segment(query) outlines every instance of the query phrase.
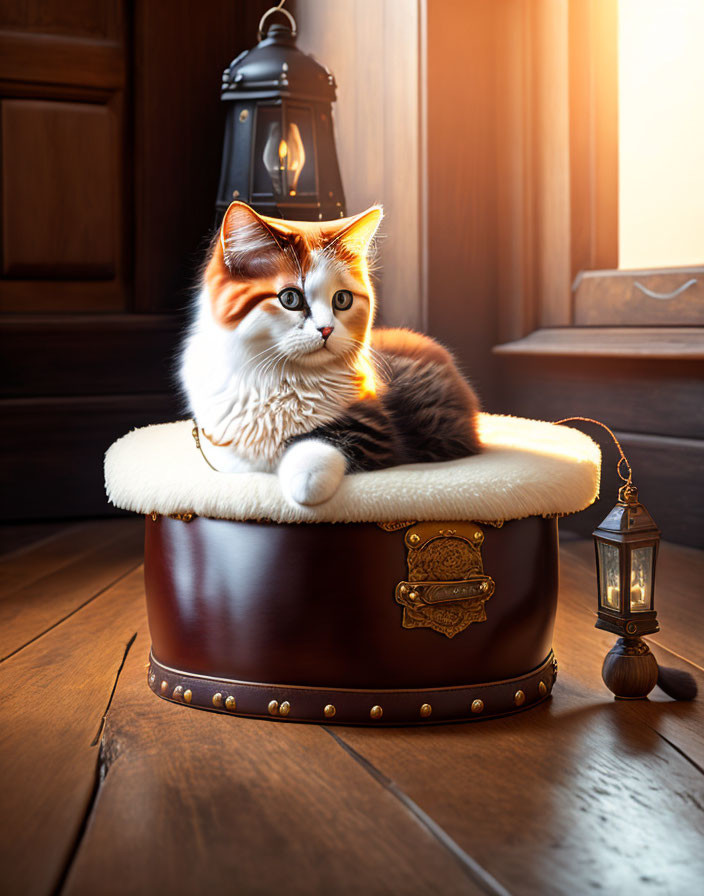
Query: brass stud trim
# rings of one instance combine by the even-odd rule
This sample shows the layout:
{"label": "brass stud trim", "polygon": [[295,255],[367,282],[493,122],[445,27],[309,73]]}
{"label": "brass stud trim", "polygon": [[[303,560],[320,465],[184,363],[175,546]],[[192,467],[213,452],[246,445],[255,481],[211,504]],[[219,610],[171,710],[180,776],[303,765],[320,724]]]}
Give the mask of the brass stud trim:
{"label": "brass stud trim", "polygon": [[522,706],[525,702],[526,696],[524,690],[518,689],[514,696],[514,702],[516,706]]}
{"label": "brass stud trim", "polygon": [[475,699],[471,705],[471,712],[476,714],[482,712],[484,708],[484,702],[480,699]]}
{"label": "brass stud trim", "polygon": [[544,681],[540,680],[538,687],[538,691],[540,696],[543,697],[547,694],[547,687]]}
{"label": "brass stud trim", "polygon": [[328,703],[324,708],[324,713],[325,717],[330,718],[334,717],[336,713],[336,709],[334,705]]}
{"label": "brass stud trim", "polygon": [[432,706],[427,703],[423,703],[420,709],[420,716],[423,718],[427,718],[431,716],[432,710]]}
{"label": "brass stud trim", "polygon": [[271,700],[268,705],[268,710],[269,714],[273,715],[277,715],[279,708],[279,703],[275,700]]}
{"label": "brass stud trim", "polygon": [[420,540],[420,535],[417,534],[419,533],[411,533],[408,538],[409,543],[415,545],[419,543],[421,539]]}
{"label": "brass stud trim", "polygon": [[179,685],[174,688],[172,695],[173,699],[179,700],[183,698],[184,694],[184,690],[183,686]]}
{"label": "brass stud trim", "polygon": [[184,701],[188,704],[190,704],[192,699],[192,693],[191,689],[188,689],[184,691],[183,696]]}
{"label": "brass stud trim", "polygon": [[156,677],[155,675],[152,671],[149,675],[149,683],[151,687],[155,684]]}
{"label": "brass stud trim", "polygon": [[227,710],[232,711],[236,711],[236,700],[234,696],[230,695],[225,700],[225,706]]}
{"label": "brass stud trim", "polygon": [[286,716],[289,714],[291,707],[290,703],[287,701],[283,701],[279,707],[279,714],[282,716]]}
{"label": "brass stud trim", "polygon": [[212,705],[217,708],[221,708],[223,705],[223,697],[222,693],[218,692],[213,695],[212,700]]}
{"label": "brass stud trim", "polygon": [[383,711],[382,707],[378,705],[374,705],[370,711],[370,717],[375,720],[380,719],[383,715]]}
{"label": "brass stud trim", "polygon": [[160,687],[160,690],[162,694],[166,694],[168,689],[168,683],[166,680],[162,680]]}

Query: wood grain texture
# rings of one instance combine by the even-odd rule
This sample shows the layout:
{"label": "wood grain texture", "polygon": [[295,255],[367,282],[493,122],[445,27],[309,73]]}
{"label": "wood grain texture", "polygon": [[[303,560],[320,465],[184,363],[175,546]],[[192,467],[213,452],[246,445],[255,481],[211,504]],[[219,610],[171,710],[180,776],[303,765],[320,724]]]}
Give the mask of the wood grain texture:
{"label": "wood grain texture", "polygon": [[420,24],[418,0],[341,0],[323,5],[315,0],[298,0],[296,7],[300,47],[330,68],[338,85],[338,100],[334,107],[336,141],[348,211],[352,215],[380,201],[386,210],[379,243],[378,288],[380,319],[385,325],[423,327],[422,291],[420,256],[420,129],[418,41]]}
{"label": "wood grain texture", "polygon": [[111,706],[102,743],[101,784],[89,822],[63,892],[67,896],[155,892],[172,894],[287,893],[482,893],[459,861],[385,788],[354,761],[322,727],[230,718],[161,701],[149,692],[146,681],[146,635],[141,627],[136,647],[129,654]]}
{"label": "wood grain texture", "polygon": [[571,274],[573,278],[581,271],[597,268],[617,268],[618,261],[618,0],[572,0],[568,5],[570,189]]}
{"label": "wood grain texture", "polygon": [[[519,719],[505,719],[468,726],[411,732],[343,729],[339,736],[385,775],[389,777],[510,891],[523,894],[558,894],[590,891],[671,893],[695,890],[704,870],[699,843],[704,832],[704,777],[685,752],[696,742],[698,754],[703,745],[701,704],[674,704],[657,692],[653,701],[635,704],[614,702],[601,680],[601,663],[614,638],[592,628],[596,601],[593,569],[574,568],[565,556],[555,642],[560,671],[551,701]],[[694,605],[697,591],[688,596]]]}
{"label": "wood grain texture", "polygon": [[[165,315],[133,314],[38,315],[15,315],[0,321],[0,396],[15,397],[105,394],[138,394],[171,391],[174,387],[174,364],[183,325],[178,319]],[[65,362],[81,357],[81,365]]]}
{"label": "wood grain texture", "polygon": [[103,467],[104,453],[113,441],[135,427],[177,419],[181,412],[177,394],[150,394],[136,395],[8,399],[0,405],[6,430],[0,454],[0,491],[2,495],[0,518],[12,520],[45,518],[49,519],[96,515],[113,515],[118,512],[107,501],[104,490]]}
{"label": "wood grain texture", "polygon": [[505,370],[511,384],[505,395],[501,411],[550,421],[577,414],[596,418],[610,426],[625,431],[667,435],[671,437],[704,438],[704,416],[701,412],[704,402],[704,365],[699,361],[682,362],[641,358],[588,357],[570,354],[562,356],[505,356]]}
{"label": "wood grain texture", "polygon": [[3,274],[9,278],[110,279],[115,275],[119,253],[117,196],[119,189],[117,155],[118,124],[110,107],[105,105],[24,99],[6,99],[2,103]]}
{"label": "wood grain texture", "polygon": [[135,227],[133,235],[135,251],[135,310],[142,312],[172,311],[187,308],[215,223],[215,200],[222,153],[225,111],[220,100],[221,74],[233,58],[256,43],[256,26],[262,12],[270,5],[261,0],[233,4],[230,0],[212,0],[195,16],[191,0],[147,0],[134,5],[133,69],[134,73],[134,124],[133,136]]}
{"label": "wood grain texture", "polygon": [[96,40],[119,41],[123,35],[123,7],[122,0],[104,0],[97,4],[89,0],[72,0],[68,3],[63,0],[4,0],[0,12],[0,28],[40,34],[73,35]]}
{"label": "wood grain texture", "polygon": [[[659,330],[675,326],[701,328],[704,323],[704,267],[639,271],[593,270],[583,272],[574,285],[575,324],[581,326],[610,326],[635,325],[639,327],[656,326]],[[649,296],[645,289],[657,295]]]}
{"label": "wood grain texture", "polygon": [[0,560],[3,565],[9,556],[19,554],[32,547],[38,542],[51,539],[55,536],[60,534],[64,528],[62,524],[54,522],[35,522],[22,525],[12,524],[0,524]]}
{"label": "wood grain texture", "polygon": [[[69,565],[74,564],[83,557],[121,538],[127,537],[143,528],[141,519],[125,519],[106,521],[98,525],[95,521],[72,523],[61,522],[34,524],[4,524],[1,530],[13,540],[22,539],[24,543],[20,548],[9,555],[0,558],[0,602],[18,590],[23,589]],[[49,530],[46,537],[42,531]]]}
{"label": "wood grain texture", "polygon": [[429,333],[454,350],[464,371],[476,386],[487,408],[496,400],[496,364],[489,347],[497,341],[497,238],[498,214],[495,193],[497,181],[497,58],[502,58],[496,10],[504,4],[490,4],[478,0],[426,0],[425,9],[427,120],[427,204],[425,225],[427,236],[427,325]]}
{"label": "wood grain texture", "polygon": [[[101,724],[127,645],[144,617],[142,573],[141,568],[113,589],[0,665],[0,765],[3,770],[2,807],[0,814],[0,890],[8,896],[44,896],[55,891],[71,856],[95,787]],[[137,648],[146,649],[144,638]]]}
{"label": "wood grain texture", "polygon": [[535,357],[613,358],[694,361],[704,361],[704,328],[698,327],[584,327],[540,328],[521,339],[493,347],[494,353],[501,355]]}
{"label": "wood grain texture", "polygon": [[105,89],[119,89],[124,86],[126,78],[126,66],[124,48],[120,43],[114,41],[92,40],[66,35],[14,32],[9,30],[0,32],[0,79],[9,81],[51,83],[82,86],[88,84]]}
{"label": "wood grain texture", "polygon": [[[80,541],[81,533],[74,533],[75,546],[65,546],[71,561],[41,577],[3,596],[0,602],[0,661],[15,653],[34,638],[52,628],[84,606],[103,590],[123,578],[141,563],[143,555],[143,537],[141,521],[121,520],[118,527],[112,523],[99,541],[96,537],[86,539],[87,544]],[[40,553],[39,562],[46,561],[46,551]]]}
{"label": "wood grain texture", "polygon": [[[561,671],[551,700],[521,716],[471,724],[421,729],[336,729],[224,717],[161,701],[150,693],[145,680],[148,642],[140,568],[0,665],[0,761],[4,772],[0,818],[0,889],[6,894],[217,893],[516,893],[549,896],[592,891],[663,894],[696,892],[704,870],[700,845],[704,827],[704,734],[702,702],[673,703],[656,688],[649,701],[613,702],[600,677],[601,661],[615,638],[594,628],[596,589],[592,542],[570,539],[561,548],[562,583],[555,641]],[[702,659],[698,636],[704,553],[663,544],[659,560],[657,605],[663,631],[649,641],[660,662],[681,667]],[[46,548],[58,538],[38,543],[35,560],[48,571],[56,560]],[[689,665],[703,688],[704,669]],[[117,678],[104,729],[100,725]],[[31,602],[44,601],[38,589]]]}

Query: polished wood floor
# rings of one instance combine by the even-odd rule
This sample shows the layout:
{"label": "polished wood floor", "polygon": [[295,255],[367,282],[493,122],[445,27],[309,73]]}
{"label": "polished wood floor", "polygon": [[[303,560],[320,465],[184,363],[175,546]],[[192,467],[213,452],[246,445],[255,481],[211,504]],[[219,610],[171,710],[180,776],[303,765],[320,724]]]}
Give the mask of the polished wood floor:
{"label": "polished wood floor", "polygon": [[[592,542],[563,539],[560,606],[554,643],[561,671],[551,700],[514,718],[424,729],[352,729],[246,720],[196,711],[156,699],[147,689],[146,670],[149,644],[141,568],[141,520],[117,520],[5,532],[10,549],[0,561],[0,771],[0,891],[6,896],[40,894],[426,894],[691,894],[701,892],[704,878],[704,713],[701,700],[675,704],[656,688],[649,701],[615,702],[600,681],[600,665],[614,639],[593,627],[594,571]],[[704,693],[704,554],[664,544],[659,563],[657,597],[662,633],[649,640],[660,663],[690,670]]]}

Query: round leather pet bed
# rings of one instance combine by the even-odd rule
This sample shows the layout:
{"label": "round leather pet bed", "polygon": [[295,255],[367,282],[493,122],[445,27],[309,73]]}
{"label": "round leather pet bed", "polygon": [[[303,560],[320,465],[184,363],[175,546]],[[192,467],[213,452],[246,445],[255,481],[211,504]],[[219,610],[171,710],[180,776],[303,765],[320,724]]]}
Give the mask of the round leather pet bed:
{"label": "round leather pet bed", "polygon": [[264,473],[217,473],[206,464],[192,437],[192,420],[132,430],[109,449],[105,463],[106,489],[112,504],[146,515],[145,581],[152,645],[148,682],[153,691],[166,699],[229,714],[295,721],[352,724],[421,724],[486,718],[528,708],[549,696],[557,672],[551,644],[558,587],[558,517],[584,509],[597,497],[600,471],[599,446],[577,430],[538,421],[483,414],[480,421],[482,454],[449,463],[414,465],[346,476],[335,497],[316,507],[293,506],[283,497],[276,475]]}

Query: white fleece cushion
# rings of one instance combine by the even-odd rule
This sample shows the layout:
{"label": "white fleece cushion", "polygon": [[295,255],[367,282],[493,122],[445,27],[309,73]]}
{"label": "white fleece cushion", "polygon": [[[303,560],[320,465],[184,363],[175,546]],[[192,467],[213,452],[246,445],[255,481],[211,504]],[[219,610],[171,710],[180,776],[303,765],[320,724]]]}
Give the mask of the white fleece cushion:
{"label": "white fleece cushion", "polygon": [[574,428],[526,419],[484,414],[480,416],[480,436],[485,450],[479,455],[445,463],[404,465],[380,471],[346,475],[339,490],[328,502],[314,507],[292,506],[282,494],[277,476],[269,473],[216,473],[206,464],[192,437],[192,420],[137,428],[113,443],[105,457],[106,492],[111,502],[120,508],[146,514],[155,511],[162,514],[194,512],[200,516],[239,520],[267,519],[277,522],[388,522],[406,520],[509,520],[535,515],[569,514],[587,508],[598,496],[601,456],[598,444]]}

